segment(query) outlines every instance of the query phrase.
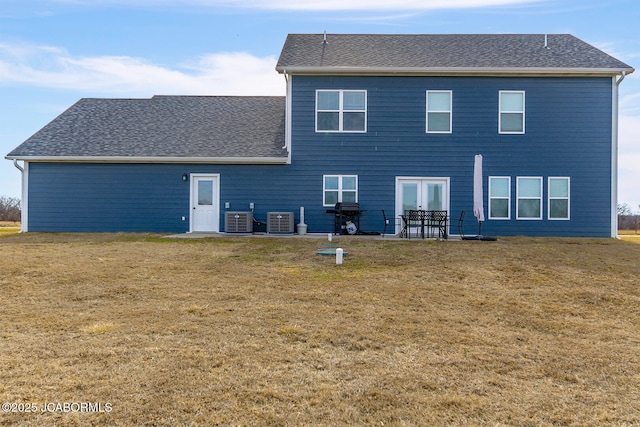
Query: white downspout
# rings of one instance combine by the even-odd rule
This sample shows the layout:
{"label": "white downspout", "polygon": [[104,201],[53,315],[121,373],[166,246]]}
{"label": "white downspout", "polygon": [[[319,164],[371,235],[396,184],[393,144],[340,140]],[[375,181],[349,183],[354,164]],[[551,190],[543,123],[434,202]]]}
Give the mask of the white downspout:
{"label": "white downspout", "polygon": [[292,146],[291,147],[292,131],[292,76],[288,74],[286,70],[284,70],[284,74],[286,82],[286,92],[285,103],[286,107],[285,120],[285,146],[282,148],[286,148],[288,152],[288,164],[291,164]]}
{"label": "white downspout", "polygon": [[622,70],[620,78],[616,80],[615,75],[613,78],[614,84],[612,96],[612,160],[611,205],[611,237],[614,238],[619,239],[618,230],[618,214],[617,210],[618,200],[618,134],[619,120],[618,116],[619,112],[618,100],[619,96],[619,86],[626,76],[626,72]]}
{"label": "white downspout", "polygon": [[22,187],[21,210],[21,232],[28,232],[28,171],[26,174],[24,170],[28,170],[28,164],[25,160],[24,167],[20,166],[17,159],[14,159],[13,163],[16,168],[21,172],[22,178]]}
{"label": "white downspout", "polygon": [[286,70],[284,70],[283,75],[286,83],[285,96],[285,143],[282,149],[288,149],[288,146],[287,131],[286,131],[288,123],[288,117],[289,107],[288,109],[289,101],[289,79],[286,73]]}

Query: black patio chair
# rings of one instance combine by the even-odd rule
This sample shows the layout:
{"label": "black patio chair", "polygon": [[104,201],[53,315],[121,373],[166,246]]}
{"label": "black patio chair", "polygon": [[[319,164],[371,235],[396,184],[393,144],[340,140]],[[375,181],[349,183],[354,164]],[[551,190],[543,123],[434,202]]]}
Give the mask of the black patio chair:
{"label": "black patio chair", "polygon": [[393,226],[394,234],[397,226],[401,226],[401,219],[399,218],[388,217],[385,212],[385,210],[382,210],[382,213],[384,221],[384,227],[382,235],[382,237],[384,237],[386,233],[386,231],[389,226]]}
{"label": "black patio chair", "polygon": [[462,210],[460,216],[458,220],[458,228],[459,234],[462,240],[466,239],[465,238],[464,231],[464,224],[465,212],[466,211]]}
{"label": "black patio chair", "polygon": [[448,219],[447,211],[431,211],[430,225],[432,230],[432,235],[429,237],[435,237],[435,229],[438,233],[438,239],[448,239],[447,225]]}
{"label": "black patio chair", "polygon": [[404,221],[404,233],[407,238],[411,239],[411,228],[416,228],[417,232],[417,236],[424,238],[424,232],[426,216],[426,211],[422,210],[407,210],[403,219]]}

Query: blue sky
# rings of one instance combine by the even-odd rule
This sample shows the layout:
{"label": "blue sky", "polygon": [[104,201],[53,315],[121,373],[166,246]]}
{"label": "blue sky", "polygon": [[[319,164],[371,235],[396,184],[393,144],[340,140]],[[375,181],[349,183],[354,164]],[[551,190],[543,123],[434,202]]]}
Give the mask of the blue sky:
{"label": "blue sky", "polygon": [[[149,97],[156,94],[245,95],[284,95],[285,79],[274,70],[276,61],[288,33],[512,33],[571,33],[636,68],[640,67],[640,7],[636,0],[376,0],[3,0],[0,6],[0,195],[20,197],[20,173],[4,156],[79,99],[86,97],[128,98]],[[640,212],[640,70],[626,77],[620,88],[620,201]]]}

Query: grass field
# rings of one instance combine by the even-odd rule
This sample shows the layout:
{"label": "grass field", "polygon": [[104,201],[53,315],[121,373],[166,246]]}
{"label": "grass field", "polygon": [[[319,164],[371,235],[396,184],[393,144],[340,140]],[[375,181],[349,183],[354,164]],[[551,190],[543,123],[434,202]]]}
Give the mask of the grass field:
{"label": "grass field", "polygon": [[19,222],[1,221],[0,222],[0,236],[19,232],[21,228],[20,224]]}
{"label": "grass field", "polygon": [[[33,233],[0,236],[0,402],[15,403],[0,413],[1,426],[86,426],[298,425],[459,426],[640,426],[640,240],[504,238],[497,242],[449,242],[335,238],[348,253],[343,266],[336,266],[333,258],[315,255],[325,242],[321,239],[226,237],[194,240],[166,239],[151,235]],[[29,408],[39,413],[17,413]]]}

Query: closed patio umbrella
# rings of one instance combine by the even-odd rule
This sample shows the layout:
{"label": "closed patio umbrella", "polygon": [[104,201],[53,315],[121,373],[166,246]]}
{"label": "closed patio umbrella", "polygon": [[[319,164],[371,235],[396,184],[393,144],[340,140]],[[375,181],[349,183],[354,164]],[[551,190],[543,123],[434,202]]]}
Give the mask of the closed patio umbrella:
{"label": "closed patio umbrella", "polygon": [[485,220],[483,202],[483,177],[482,164],[483,158],[481,154],[475,155],[474,170],[473,199],[473,214],[478,219],[479,225],[479,230],[478,235],[481,237],[482,222]]}

